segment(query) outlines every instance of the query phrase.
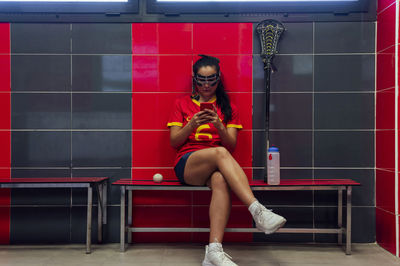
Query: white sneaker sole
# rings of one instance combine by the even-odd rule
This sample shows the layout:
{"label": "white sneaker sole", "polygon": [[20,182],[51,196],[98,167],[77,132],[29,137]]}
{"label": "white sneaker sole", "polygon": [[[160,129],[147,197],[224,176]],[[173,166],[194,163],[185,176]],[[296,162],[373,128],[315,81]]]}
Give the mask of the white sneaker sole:
{"label": "white sneaker sole", "polygon": [[284,226],[287,220],[284,218],[282,218],[282,219],[275,227],[271,229],[267,229],[263,230],[263,229],[257,227],[258,229],[266,234],[271,234],[275,232],[279,229]]}
{"label": "white sneaker sole", "polygon": [[203,260],[202,265],[203,266],[216,266],[210,262],[204,262]]}

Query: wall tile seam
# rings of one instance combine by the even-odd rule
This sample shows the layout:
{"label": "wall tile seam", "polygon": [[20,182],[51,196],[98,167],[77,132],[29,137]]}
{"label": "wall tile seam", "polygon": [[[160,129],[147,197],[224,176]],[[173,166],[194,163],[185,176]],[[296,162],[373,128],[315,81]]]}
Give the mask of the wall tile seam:
{"label": "wall tile seam", "polygon": [[379,210],[387,213],[395,216],[398,216],[399,214],[396,215],[396,214],[387,210],[380,207],[381,206],[376,206],[376,209],[380,209]]}
{"label": "wall tile seam", "polygon": [[396,172],[394,168],[383,168],[377,167],[376,170],[379,171],[387,172],[394,173]]}
{"label": "wall tile seam", "polygon": [[[0,53],[0,56],[6,55],[17,56],[78,56],[115,56],[138,57],[159,57],[157,56],[180,57],[197,56],[197,53],[191,54],[120,54],[122,53],[116,54],[87,54],[65,53],[17,53]],[[330,52],[332,53],[327,52],[307,53],[279,53],[275,56],[309,56],[313,55],[320,56],[332,56],[339,55],[337,56],[344,55],[342,56],[351,55],[372,55],[376,53],[374,51],[362,52],[357,52],[353,51],[351,52]],[[250,57],[259,56],[261,59],[261,54],[239,53],[226,54],[222,54],[210,53],[216,56],[239,56],[237,57],[244,56]],[[386,50],[396,45],[395,43],[390,46],[386,47],[383,49],[379,50],[379,52]]]}
{"label": "wall tile seam", "polygon": [[[120,53],[116,54],[105,54],[107,53],[101,54],[85,54],[67,53],[17,53],[13,52],[15,53],[11,53],[8,55],[15,56],[127,56],[131,57],[133,55],[131,54],[124,54]],[[2,54],[0,54],[0,55],[4,55]]]}
{"label": "wall tile seam", "polygon": [[375,52],[378,54],[383,53],[385,51],[390,49],[391,48],[395,47],[397,44],[395,43],[382,49],[378,51]]}
{"label": "wall tile seam", "polygon": [[376,93],[379,93],[384,92],[395,89],[395,86],[390,86],[392,87],[388,87],[384,89],[378,89],[374,92]]}
{"label": "wall tile seam", "polygon": [[[377,91],[373,90],[365,90],[363,91],[272,91],[269,93],[274,94],[373,94]],[[259,94],[263,95],[267,93],[266,92],[258,91],[252,93],[255,94]]]}
{"label": "wall tile seam", "polygon": [[377,16],[381,14],[388,9],[393,5],[396,4],[397,0],[394,1],[386,7],[379,12],[378,11]]}
{"label": "wall tile seam", "polygon": [[[0,55],[16,55],[20,56],[25,55],[39,56],[37,55],[52,56],[107,56],[127,56],[132,57],[136,56],[141,57],[147,56],[151,57],[162,56],[170,56],[189,57],[187,56],[195,57],[204,52],[184,53],[142,53],[135,54],[129,53],[55,53],[33,52],[28,53],[24,52],[18,53],[17,51],[12,53],[0,53]],[[245,53],[214,53],[206,52],[210,54],[217,56],[248,56],[259,55],[261,54]]]}
{"label": "wall tile seam", "polygon": [[[271,128],[270,131],[279,132],[374,132],[375,130],[374,128],[354,129],[339,128],[335,129],[333,128],[327,129],[321,128],[315,129],[291,129]],[[263,130],[261,129],[254,130],[256,129],[254,129],[251,131],[256,132],[263,132]]]}
{"label": "wall tile seam", "polygon": [[[0,129],[0,132],[71,132],[69,133],[77,132],[75,133],[84,132],[144,132],[169,132],[169,129],[118,129],[114,128],[110,129],[78,129],[80,128],[74,129],[56,129],[36,128],[32,129],[32,128],[28,129],[20,128],[14,128],[10,129]],[[332,128],[328,129],[322,128],[315,129],[293,128],[271,128],[270,131],[277,132],[373,132],[376,130],[373,128],[360,128],[356,129],[344,128]],[[260,133],[265,132],[265,129],[259,128],[261,129],[242,129],[241,132],[258,132]],[[378,129],[381,130],[392,130],[390,129]]]}
{"label": "wall tile seam", "polygon": [[[398,66],[399,62],[399,46],[396,44],[395,49],[395,130],[396,128],[395,135],[395,172],[396,170],[395,177],[395,211],[397,215],[399,212],[399,187],[398,189],[399,183],[399,167],[398,163],[399,157],[399,149],[398,144],[399,146],[398,138],[399,134],[398,129],[398,122],[399,116],[398,118],[399,105],[398,100],[399,94],[398,90],[399,86],[399,82],[398,78],[399,78],[398,72],[399,70]],[[395,9],[395,43],[398,44],[399,38],[399,2],[396,0]],[[399,257],[399,218],[400,217],[396,216],[396,256]]]}
{"label": "wall tile seam", "polygon": [[[28,90],[15,90],[15,89],[11,91],[0,91],[0,94],[4,94],[8,93],[15,94],[68,94],[68,95],[72,93],[73,95],[76,94],[125,94],[129,95],[134,94],[183,94],[189,94],[189,92],[187,91],[170,91],[172,92],[164,91],[136,91],[132,92],[128,91],[91,91],[69,90],[65,90],[61,91],[53,90],[44,91]],[[231,91],[227,90],[228,95],[231,94],[250,94],[253,92],[249,91]]]}
{"label": "wall tile seam", "polygon": [[[116,166],[116,167],[112,166],[108,167],[87,166],[81,167],[54,167],[48,166],[50,167],[44,166],[30,167],[20,166],[14,166],[10,167],[0,167],[1,170],[9,170],[7,169],[16,170],[76,170],[135,170],[148,170],[157,169],[172,170],[173,166],[168,167],[162,166],[152,166],[140,167],[136,166],[132,167],[126,166],[120,167]],[[367,166],[361,167],[356,166],[352,167],[344,166],[319,166],[315,167],[309,166],[282,166],[281,169],[286,170],[373,170],[376,168]],[[262,166],[243,166],[242,168],[246,170],[262,170],[265,168]],[[385,169],[389,172],[389,168],[377,168],[377,170],[385,171]],[[390,170],[390,172],[395,172],[393,171]]]}

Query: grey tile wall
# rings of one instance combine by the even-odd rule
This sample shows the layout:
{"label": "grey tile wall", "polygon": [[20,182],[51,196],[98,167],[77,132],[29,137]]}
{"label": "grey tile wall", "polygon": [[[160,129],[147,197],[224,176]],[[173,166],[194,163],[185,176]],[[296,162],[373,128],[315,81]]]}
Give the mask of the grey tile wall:
{"label": "grey tile wall", "polygon": [[[131,24],[34,24],[20,23],[11,25],[11,95],[12,115],[11,119],[12,141],[12,177],[52,177],[111,176],[110,182],[123,178],[131,178],[131,72],[132,67],[131,48]],[[30,243],[85,242],[86,209],[87,195],[85,189],[34,190],[12,190],[11,213],[11,243]],[[109,185],[108,194],[109,204],[119,205],[119,192]],[[105,241],[119,242],[119,233],[109,226],[111,234],[105,233]],[[94,212],[92,236],[96,236],[97,217]],[[33,230],[26,226],[27,219],[37,229]],[[119,206],[113,214],[119,220]],[[94,204],[97,205],[97,192],[94,190]]]}
{"label": "grey tile wall", "polygon": [[[375,242],[375,228],[374,197],[375,189],[374,164],[375,40],[375,22],[310,22],[308,23],[285,23],[287,30],[282,36],[278,46],[279,53],[273,61],[277,71],[271,74],[270,131],[270,144],[279,146],[281,158],[281,178],[317,179],[336,178],[352,178],[363,185],[353,189],[354,216],[352,225],[357,227],[362,218],[367,221],[363,226],[353,230],[353,242]],[[266,193],[259,196],[266,205],[287,215],[294,225],[299,221],[306,227],[334,227],[336,224],[326,224],[336,220],[337,192],[320,191],[294,195],[282,193]],[[253,158],[254,176],[261,180],[264,176],[265,140],[265,92],[263,64],[260,57],[260,46],[258,38],[254,33],[253,76]],[[300,239],[293,238],[293,241],[337,242],[336,235],[306,235]],[[254,236],[257,241],[290,241],[289,234],[276,234],[270,239],[256,233]],[[302,208],[311,209],[308,220],[303,217],[308,215]],[[298,217],[286,212],[285,207],[296,213]]]}

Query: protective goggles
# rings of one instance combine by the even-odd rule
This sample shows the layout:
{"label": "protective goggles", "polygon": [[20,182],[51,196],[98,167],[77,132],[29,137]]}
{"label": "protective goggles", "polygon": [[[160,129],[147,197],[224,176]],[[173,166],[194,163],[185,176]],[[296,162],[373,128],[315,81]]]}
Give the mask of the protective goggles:
{"label": "protective goggles", "polygon": [[203,86],[207,83],[210,87],[215,86],[218,82],[220,78],[219,74],[218,73],[208,76],[204,76],[197,74],[194,76],[194,80],[198,86]]}

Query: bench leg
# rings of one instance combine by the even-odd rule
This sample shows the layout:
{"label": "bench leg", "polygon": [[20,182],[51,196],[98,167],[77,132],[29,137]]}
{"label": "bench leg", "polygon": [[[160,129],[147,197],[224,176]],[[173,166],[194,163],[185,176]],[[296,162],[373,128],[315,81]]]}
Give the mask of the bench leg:
{"label": "bench leg", "polygon": [[121,193],[120,212],[120,250],[121,252],[125,252],[125,234],[126,230],[125,225],[125,186],[121,186]]}
{"label": "bench leg", "polygon": [[90,254],[91,252],[91,238],[92,212],[92,198],[93,190],[91,186],[89,186],[88,189],[88,197],[87,202],[88,200],[87,207],[87,226],[86,245],[86,254]]}
{"label": "bench leg", "polygon": [[[128,190],[128,227],[131,227],[132,225],[132,190]],[[132,233],[128,231],[128,235],[127,239],[129,244],[132,243]]]}
{"label": "bench leg", "polygon": [[351,227],[352,203],[351,204],[352,197],[352,188],[353,187],[349,186],[347,188],[347,212],[346,237],[346,253],[347,255],[351,255]]}
{"label": "bench leg", "polygon": [[104,230],[104,225],[108,224],[107,223],[107,194],[108,190],[107,185],[108,187],[108,183],[106,180],[103,184],[102,205],[102,214],[103,232]]}
{"label": "bench leg", "polygon": [[[341,186],[338,191],[338,227],[339,229],[343,229],[342,222],[342,218],[343,200],[343,191]],[[342,245],[343,242],[342,241],[343,232],[339,232],[341,233],[338,233],[338,245]]]}
{"label": "bench leg", "polygon": [[102,222],[103,210],[102,206],[103,202],[102,203],[103,193],[103,184],[97,184],[97,190],[99,194],[98,201],[98,238],[98,243],[102,243]]}

